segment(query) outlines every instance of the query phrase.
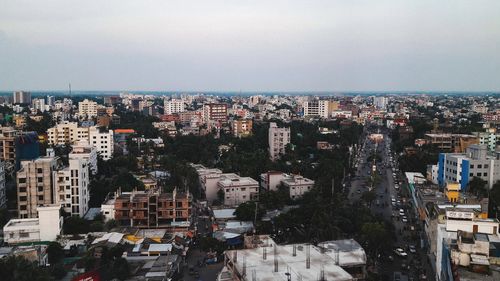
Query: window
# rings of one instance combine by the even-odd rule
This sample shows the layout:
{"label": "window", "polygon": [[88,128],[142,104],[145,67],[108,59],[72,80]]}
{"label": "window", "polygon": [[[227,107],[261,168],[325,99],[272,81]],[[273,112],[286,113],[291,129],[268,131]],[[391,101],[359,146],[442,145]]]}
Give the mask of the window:
{"label": "window", "polygon": [[489,167],[488,163],[487,165],[486,163],[484,166],[485,169],[488,169]]}
{"label": "window", "polygon": [[21,232],[22,233],[19,233],[20,238],[29,238],[29,233],[25,233]]}
{"label": "window", "polygon": [[37,173],[43,173],[43,169],[41,168],[37,168]]}
{"label": "window", "polygon": [[473,177],[473,173],[470,173],[469,176],[472,177]]}
{"label": "window", "polygon": [[26,192],[27,188],[26,190],[26,187],[20,187],[19,190],[20,193]]}
{"label": "window", "polygon": [[21,183],[26,183],[26,178],[18,178],[18,182]]}
{"label": "window", "polygon": [[482,169],[482,164],[478,164],[478,169]]}
{"label": "window", "polygon": [[45,196],[42,195],[38,196],[38,200],[41,201],[45,200],[44,199],[44,197]]}
{"label": "window", "polygon": [[483,176],[486,177],[489,175],[487,173],[483,173]]}
{"label": "window", "polygon": [[476,176],[479,177],[481,176],[481,173],[477,173]]}
{"label": "window", "polygon": [[473,169],[474,167],[473,163],[472,165],[471,163],[470,168]]}
{"label": "window", "polygon": [[23,201],[21,202],[27,201],[27,197],[25,196],[20,196],[19,199],[19,201]]}

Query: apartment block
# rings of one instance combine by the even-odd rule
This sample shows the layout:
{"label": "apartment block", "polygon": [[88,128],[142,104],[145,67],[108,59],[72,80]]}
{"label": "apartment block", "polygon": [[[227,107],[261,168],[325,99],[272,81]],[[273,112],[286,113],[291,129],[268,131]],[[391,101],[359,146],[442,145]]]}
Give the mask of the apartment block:
{"label": "apartment block", "polygon": [[83,217],[88,210],[88,204],[90,199],[90,195],[88,187],[90,181],[89,174],[89,163],[86,159],[80,158],[71,158],[70,156],[68,166],[53,172],[54,186],[54,200],[56,204],[60,204],[66,212],[71,214],[71,215]]}
{"label": "apartment block", "polygon": [[189,226],[192,206],[192,196],[188,193],[178,192],[175,188],[172,193],[163,193],[158,190],[139,191],[127,192],[118,192],[113,199],[115,220],[122,225],[126,225],[134,227],[148,228],[155,227],[157,228],[175,226],[179,223],[183,223]]}
{"label": "apartment block", "polygon": [[22,91],[15,91],[17,92],[13,92],[13,104],[31,104],[31,94],[30,92]]}
{"label": "apartment block", "polygon": [[21,169],[16,173],[17,192],[18,210],[19,218],[36,218],[38,214],[37,209],[38,206],[49,205],[53,203],[53,182],[52,173],[57,167],[57,162],[58,158],[50,156],[42,157],[35,160],[31,160],[21,161]]}
{"label": "apartment block", "polygon": [[227,104],[217,103],[208,103],[210,104],[205,104],[203,107],[203,122],[206,123],[210,123],[211,121],[216,122],[224,123],[227,122]]}
{"label": "apartment block", "polygon": [[87,141],[91,145],[96,147],[98,153],[104,160],[108,160],[112,157],[114,150],[113,131],[100,128],[95,126],[87,127],[79,127],[76,122],[65,122],[58,124],[54,127],[48,129],[48,142],[52,145],[61,145],[72,144],[81,141]]}
{"label": "apartment block", "polygon": [[445,150],[457,153],[463,153],[468,146],[472,144],[478,144],[479,140],[476,136],[472,135],[462,134],[426,134],[425,137],[426,142],[437,147],[442,150]]}
{"label": "apartment block", "polygon": [[0,160],[0,209],[5,208],[6,206],[7,200],[6,195],[5,176],[5,162]]}
{"label": "apartment block", "polygon": [[88,140],[90,144],[96,147],[98,155],[100,155],[104,160],[108,160],[113,157],[114,149],[114,145],[113,130],[108,130],[97,127],[89,127],[89,135]]}
{"label": "apartment block", "polygon": [[179,99],[173,99],[169,100],[164,100],[164,114],[168,115],[176,113],[184,112],[185,110],[185,104],[183,100]]}
{"label": "apartment block", "polygon": [[311,190],[314,186],[314,181],[299,175],[288,175],[283,179],[282,178],[281,182],[284,186],[288,188],[289,192],[289,195],[291,199],[297,199],[301,197],[307,192]]}
{"label": "apartment block", "polygon": [[93,118],[97,117],[97,115],[98,103],[94,101],[86,99],[85,100],[78,103],[78,114],[79,118],[84,119]]}
{"label": "apartment block", "polygon": [[440,153],[438,163],[438,174],[437,179],[439,185],[443,186],[447,183],[459,183],[462,191],[467,191],[467,185],[474,176],[486,180],[490,189],[497,180],[500,180],[500,151],[495,152],[493,155],[488,154],[488,150],[486,145],[470,145],[467,149],[466,153]]}
{"label": "apartment block", "polygon": [[280,155],[285,154],[286,145],[290,143],[290,128],[279,128],[276,123],[272,122],[270,124],[268,136],[269,146],[269,151],[271,160],[274,161],[279,158]]}
{"label": "apartment block", "polygon": [[70,122],[66,121],[61,123],[60,123],[53,127],[47,130],[48,139],[48,143],[52,145],[64,145],[73,143],[84,139],[88,140],[89,134],[89,127],[79,127],[76,122]]}
{"label": "apartment block", "polygon": [[97,160],[97,148],[94,146],[85,141],[80,141],[72,145],[72,150],[67,157],[75,159],[79,158],[88,161],[89,165],[90,173],[95,175],[98,171]]}
{"label": "apartment block", "polygon": [[257,181],[249,177],[241,177],[235,174],[223,174],[217,183],[218,188],[224,192],[224,205],[229,206],[237,206],[242,203],[248,202],[249,201],[258,200],[259,189],[259,185]]}
{"label": "apartment block", "polygon": [[500,145],[500,133],[498,132],[497,132],[496,128],[490,128],[486,130],[488,131],[482,132],[474,132],[473,135],[475,135],[479,140],[479,144],[482,144],[487,145],[488,149],[490,152],[494,152],[498,146],[496,145]]}
{"label": "apartment block", "polygon": [[236,120],[232,121],[232,131],[234,136],[237,137],[241,137],[250,136],[252,133],[253,121],[250,119],[242,119],[240,120]]}

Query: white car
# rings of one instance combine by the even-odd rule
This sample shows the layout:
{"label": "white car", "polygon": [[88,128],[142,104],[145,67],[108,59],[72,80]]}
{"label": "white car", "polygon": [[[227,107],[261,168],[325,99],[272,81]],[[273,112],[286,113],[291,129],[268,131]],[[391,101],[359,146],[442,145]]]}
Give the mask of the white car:
{"label": "white car", "polygon": [[407,223],[408,221],[406,217],[403,217],[402,220],[403,223]]}
{"label": "white car", "polygon": [[409,249],[410,253],[416,253],[416,250],[415,246],[411,245],[410,244]]}
{"label": "white car", "polygon": [[396,248],[394,251],[398,256],[402,257],[406,257],[409,255],[401,248]]}

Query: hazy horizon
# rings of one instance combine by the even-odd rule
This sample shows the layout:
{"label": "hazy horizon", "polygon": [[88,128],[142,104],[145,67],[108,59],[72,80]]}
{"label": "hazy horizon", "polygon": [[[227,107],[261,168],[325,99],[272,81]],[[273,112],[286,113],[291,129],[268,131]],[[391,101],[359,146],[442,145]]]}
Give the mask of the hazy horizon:
{"label": "hazy horizon", "polygon": [[500,0],[443,0],[438,2],[429,0],[386,0],[376,1],[292,0],[178,1],[86,1],[81,3],[61,0],[47,1],[21,0],[0,2],[0,88],[2,92],[18,90],[41,91],[65,91],[69,82],[75,91],[130,91],[199,92],[459,92],[500,92],[500,16]]}

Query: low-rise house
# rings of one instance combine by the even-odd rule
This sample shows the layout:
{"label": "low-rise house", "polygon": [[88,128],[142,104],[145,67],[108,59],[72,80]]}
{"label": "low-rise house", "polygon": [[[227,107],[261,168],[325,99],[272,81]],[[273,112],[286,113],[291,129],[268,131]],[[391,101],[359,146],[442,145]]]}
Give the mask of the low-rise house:
{"label": "low-rise house", "polygon": [[40,206],[37,208],[38,214],[38,218],[16,219],[12,219],[3,227],[4,237],[4,241],[9,244],[15,244],[29,242],[51,241],[55,241],[57,237],[61,232],[63,224],[63,219],[60,215],[61,205],[51,205],[49,206]]}

